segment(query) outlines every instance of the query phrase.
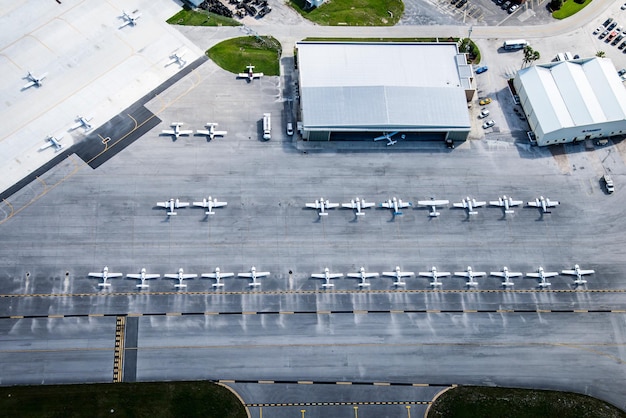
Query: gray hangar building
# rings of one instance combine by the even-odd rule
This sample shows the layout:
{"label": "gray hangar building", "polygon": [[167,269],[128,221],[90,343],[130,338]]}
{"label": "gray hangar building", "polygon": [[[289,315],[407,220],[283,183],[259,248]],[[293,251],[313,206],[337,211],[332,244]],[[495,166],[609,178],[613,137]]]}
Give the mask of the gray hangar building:
{"label": "gray hangar building", "polygon": [[626,90],[611,60],[604,58],[589,58],[531,66],[519,71],[514,80],[514,86],[520,98],[520,102],[538,145],[547,145],[580,141],[626,134]]}
{"label": "gray hangar building", "polygon": [[474,73],[466,58],[466,54],[459,52],[457,44],[453,42],[432,43],[396,42],[324,42],[305,41],[296,43],[299,92],[298,127],[304,139],[312,141],[347,140],[371,141],[378,136],[395,132],[406,140],[450,141],[466,141],[471,127],[468,105],[475,93]]}

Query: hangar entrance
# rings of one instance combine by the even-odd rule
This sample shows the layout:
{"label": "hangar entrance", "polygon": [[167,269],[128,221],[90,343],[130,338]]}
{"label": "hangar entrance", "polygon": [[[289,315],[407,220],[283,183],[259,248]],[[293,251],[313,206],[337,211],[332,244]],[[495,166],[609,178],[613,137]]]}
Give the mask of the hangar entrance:
{"label": "hangar entrance", "polygon": [[[332,141],[369,141],[378,136],[382,136],[385,132],[382,131],[378,132],[331,132],[330,139]],[[395,139],[400,139],[401,134],[405,135],[404,141],[444,141],[446,137],[446,132],[400,132],[393,137]]]}

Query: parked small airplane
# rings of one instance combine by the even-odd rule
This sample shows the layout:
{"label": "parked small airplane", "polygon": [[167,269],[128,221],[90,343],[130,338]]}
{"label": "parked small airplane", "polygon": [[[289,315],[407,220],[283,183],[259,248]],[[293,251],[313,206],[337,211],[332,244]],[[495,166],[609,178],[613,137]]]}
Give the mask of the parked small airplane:
{"label": "parked small airplane", "polygon": [[186,60],[182,57],[185,55],[185,51],[180,53],[175,53],[171,55],[170,56],[171,61],[167,64],[165,65],[168,66],[174,64],[174,63],[178,63],[180,69],[186,65]]}
{"label": "parked small airplane", "polygon": [[449,200],[436,200],[433,198],[429,199],[431,200],[426,200],[418,201],[417,204],[421,206],[429,206],[431,207],[431,211],[429,212],[429,216],[432,217],[437,217],[441,214],[436,209],[437,206],[441,206],[449,204]]}
{"label": "parked small airplane", "polygon": [[352,209],[356,210],[355,215],[360,216],[362,216],[366,214],[361,210],[364,209],[369,208],[375,206],[375,203],[371,202],[366,202],[358,197],[355,197],[357,198],[348,203],[342,203],[341,207],[346,208]]}
{"label": "parked small airplane", "polygon": [[543,267],[540,266],[536,272],[531,273],[527,273],[527,276],[540,279],[540,283],[537,285],[542,288],[546,287],[551,286],[551,283],[546,281],[546,278],[556,276],[560,274],[557,272],[545,272],[543,268]]}
{"label": "parked small airplane", "polygon": [[190,135],[194,132],[191,130],[181,130],[180,127],[184,124],[181,122],[174,122],[169,126],[171,126],[175,129],[166,130],[162,130],[162,135],[172,135],[177,139],[178,139],[180,135]]}
{"label": "parked small airplane", "polygon": [[69,130],[74,130],[82,126],[83,128],[84,126],[86,132],[92,129],[92,125],[88,122],[93,118],[93,116],[85,117],[79,115],[79,116],[75,117],[77,122],[70,127]]}
{"label": "parked small airplane", "polygon": [[517,206],[523,204],[523,201],[518,201],[504,195],[505,196],[499,197],[497,201],[490,201],[489,204],[493,206],[499,206],[504,208],[504,213],[506,214],[510,214],[514,213],[514,210],[510,207]]}
{"label": "parked small airplane", "polygon": [[196,135],[203,135],[207,136],[212,140],[216,136],[225,136],[227,133],[227,131],[216,131],[215,129],[218,125],[218,123],[207,123],[206,126],[210,129],[206,130],[196,130]]}
{"label": "parked small airplane", "polygon": [[145,281],[149,279],[155,279],[160,277],[160,275],[158,274],[147,274],[145,268],[142,268],[139,274],[127,274],[127,277],[140,280],[140,284],[135,285],[138,288],[147,288],[150,286],[147,284],[145,284]]}
{"label": "parked small airplane", "polygon": [[125,11],[123,9],[122,19],[126,20],[125,21],[118,29],[120,29],[128,25],[134,26],[137,24],[137,20],[141,17],[141,14],[137,14],[135,10],[132,15],[130,15]]}
{"label": "parked small airplane", "polygon": [[366,272],[364,267],[361,267],[358,273],[349,273],[348,272],[347,277],[356,278],[360,279],[362,281],[357,285],[360,287],[368,287],[371,285],[366,280],[373,277],[378,277],[380,273],[368,273]]}
{"label": "parked small airplane", "polygon": [[196,206],[205,208],[209,209],[204,213],[207,215],[212,215],[216,213],[213,211],[213,207],[214,208],[222,207],[227,205],[227,202],[223,202],[219,201],[215,198],[212,198],[210,195],[207,200],[205,197],[201,202],[193,202],[193,205]]}
{"label": "parked small airplane", "polygon": [[189,202],[180,202],[179,199],[173,199],[173,198],[169,200],[164,202],[157,202],[157,206],[162,207],[168,209],[167,215],[172,216],[177,215],[177,212],[175,212],[175,209],[189,206]]}
{"label": "parked small airplane", "polygon": [[562,270],[561,274],[571,275],[575,275],[576,277],[575,281],[573,282],[577,285],[581,285],[587,283],[587,281],[582,277],[585,275],[593,274],[596,272],[593,270],[586,270],[580,269],[579,265],[577,263],[574,267],[574,270]]}
{"label": "parked small airplane", "polygon": [[330,273],[329,269],[326,267],[323,272],[324,273],[320,274],[315,273],[310,276],[314,278],[325,279],[325,283],[321,285],[324,288],[329,288],[334,286],[334,284],[329,282],[331,281],[329,280],[336,278],[343,277],[343,274],[339,273]]}
{"label": "parked small airplane", "polygon": [[54,147],[56,152],[60,151],[63,147],[63,145],[59,143],[63,137],[63,135],[58,136],[48,135],[46,139],[47,143],[38,149],[41,151],[51,147]]}
{"label": "parked small airplane", "polygon": [[478,213],[473,209],[480,207],[486,205],[486,201],[476,201],[474,198],[470,199],[470,197],[465,197],[467,198],[462,199],[462,201],[458,203],[453,203],[454,207],[467,209],[469,215],[474,215]]}
{"label": "parked small airplane", "polygon": [[185,279],[189,279],[197,277],[197,274],[193,274],[185,273],[184,272],[183,268],[179,268],[178,272],[175,274],[164,274],[164,278],[178,279],[178,284],[174,284],[176,288],[185,288],[188,286],[182,282]]}
{"label": "parked small airplane", "polygon": [[404,202],[400,199],[397,199],[394,195],[394,197],[380,204],[380,207],[388,208],[389,209],[393,209],[393,214],[396,215],[402,215],[401,208],[406,208],[412,206],[412,202]]}
{"label": "parked small airplane", "polygon": [[523,273],[519,272],[509,272],[508,267],[504,266],[502,271],[500,272],[490,272],[490,275],[499,277],[504,278],[504,282],[503,280],[502,285],[504,287],[513,286],[514,284],[511,278],[515,277],[519,277],[523,276]]}
{"label": "parked small airplane", "polygon": [[395,271],[391,272],[382,272],[383,277],[384,276],[395,277],[396,281],[392,284],[397,287],[400,286],[404,286],[407,284],[401,279],[404,277],[414,276],[414,272],[405,272],[401,271],[400,267],[396,265]]}
{"label": "parked small airplane", "polygon": [[328,209],[334,208],[339,206],[339,204],[337,203],[332,203],[327,200],[326,199],[325,201],[323,197],[318,200],[317,201],[316,199],[314,203],[305,203],[305,207],[319,210],[318,216],[327,216],[328,214],[329,213],[325,211]]}
{"label": "parked small airplane", "polygon": [[561,203],[557,201],[552,201],[548,198],[544,198],[544,196],[540,196],[540,197],[535,199],[535,201],[529,201],[527,206],[531,206],[541,208],[543,213],[551,213],[549,210],[550,207],[555,207]]}
{"label": "parked small airplane", "polygon": [[254,78],[258,78],[263,77],[264,73],[254,73],[253,69],[256,67],[251,64],[246,67],[247,71],[247,72],[243,73],[239,73],[237,77],[240,78],[246,78],[250,83]]}
{"label": "parked small airplane", "polygon": [[48,74],[49,73],[45,73],[38,77],[34,75],[31,71],[28,71],[27,76],[24,78],[29,80],[29,82],[22,87],[22,89],[26,89],[36,85],[38,87],[42,86],[43,85],[42,81]]}
{"label": "parked small airplane", "polygon": [[486,276],[486,272],[474,272],[471,267],[472,266],[468,266],[465,272],[454,272],[455,277],[456,276],[462,276],[468,278],[468,280],[465,284],[469,287],[475,287],[479,284],[473,278]]}
{"label": "parked small airplane", "polygon": [[262,285],[258,282],[255,279],[271,275],[270,274],[270,272],[257,272],[255,267],[253,266],[252,266],[249,273],[238,273],[238,277],[251,278],[253,282],[249,283],[249,286],[253,287]]}
{"label": "parked small airplane", "polygon": [[433,287],[442,286],[442,282],[438,281],[438,278],[441,277],[450,276],[450,272],[438,272],[435,266],[433,266],[430,272],[421,272],[417,273],[421,276],[430,277],[433,279],[429,284]]}
{"label": "parked small airplane", "polygon": [[98,273],[99,272],[92,272],[88,273],[88,277],[93,277],[102,278],[103,282],[98,284],[99,287],[109,287],[112,285],[106,281],[110,278],[122,277],[124,275],[121,273],[109,273],[109,270],[107,266],[105,266],[102,272]]}
{"label": "parked small airplane", "polygon": [[211,278],[216,279],[216,283],[211,284],[215,288],[224,287],[224,283],[221,282],[221,279],[230,277],[234,277],[234,273],[222,273],[219,267],[216,267],[214,273],[206,273],[201,275],[202,277],[207,278]]}
{"label": "parked small airplane", "polygon": [[[389,146],[393,145],[397,143],[397,140],[393,140],[395,139],[391,138],[400,132],[396,131],[395,132],[387,133],[386,132],[382,135],[374,138],[374,141],[386,140],[388,141],[386,145]],[[402,134],[400,138],[401,139],[405,139],[406,135]]]}

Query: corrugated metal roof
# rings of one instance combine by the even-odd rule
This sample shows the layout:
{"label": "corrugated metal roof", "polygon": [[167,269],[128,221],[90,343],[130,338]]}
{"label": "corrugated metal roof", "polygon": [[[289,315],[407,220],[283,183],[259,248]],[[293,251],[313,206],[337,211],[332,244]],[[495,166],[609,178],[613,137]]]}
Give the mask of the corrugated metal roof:
{"label": "corrugated metal roof", "polygon": [[597,58],[569,61],[534,66],[519,71],[518,76],[524,87],[529,102],[544,133],[551,132],[565,127],[581,126],[626,119],[626,90],[622,84],[611,61],[607,59]]}
{"label": "corrugated metal roof", "polygon": [[411,130],[419,128],[444,130],[449,127],[469,129],[470,123],[462,75],[467,76],[471,71],[454,43],[358,43],[305,42],[297,44],[303,126],[307,129],[364,129],[381,130],[394,128]]}

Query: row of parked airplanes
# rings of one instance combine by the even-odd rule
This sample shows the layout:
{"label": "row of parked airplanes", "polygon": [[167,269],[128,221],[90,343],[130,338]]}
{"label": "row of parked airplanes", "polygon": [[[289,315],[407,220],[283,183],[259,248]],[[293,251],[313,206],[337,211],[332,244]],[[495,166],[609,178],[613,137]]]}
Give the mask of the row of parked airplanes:
{"label": "row of parked airplanes", "polygon": [[[312,203],[305,203],[305,207],[318,210],[319,217],[328,215],[327,210],[340,206],[344,208],[355,210],[355,215],[360,216],[364,215],[363,209],[374,207],[376,204],[373,202],[367,202],[357,197],[347,203],[332,203],[322,198]],[[505,214],[515,213],[512,207],[520,205],[524,203],[523,201],[514,200],[506,195],[498,198],[496,201],[489,201],[489,205],[502,207]],[[379,207],[392,209],[394,215],[402,215],[401,209],[412,206],[412,202],[405,202],[394,197],[379,204]],[[461,202],[453,203],[454,207],[466,209],[469,215],[474,215],[478,213],[474,210],[478,207],[484,206],[488,203],[484,201],[479,201],[466,197]],[[541,196],[532,201],[528,201],[527,205],[533,207],[541,208],[543,213],[550,213],[549,208],[559,205],[559,201],[554,201]],[[178,199],[172,199],[162,202],[157,202],[157,206],[168,209],[167,216],[177,215],[175,209],[189,206],[190,202],[182,202]],[[226,206],[228,202],[222,202],[210,197],[200,202],[193,202],[193,206],[208,208],[207,215],[212,215],[216,213],[211,209]],[[441,214],[436,210],[438,206],[450,204],[448,200],[432,200],[417,201],[417,205],[430,207],[429,217],[437,217]]]}
{"label": "row of parked airplanes", "polygon": [[[505,266],[502,271],[490,272],[490,275],[502,278],[502,286],[506,288],[514,285],[512,278],[525,276],[522,272],[512,272]],[[393,285],[399,287],[407,285],[403,278],[413,276],[415,272],[403,271],[397,265],[394,271],[382,272],[382,276],[395,278]],[[467,278],[466,287],[472,287],[479,286],[475,278],[487,276],[486,272],[475,271],[469,265],[464,272],[454,272],[454,276],[459,276]],[[540,266],[536,272],[526,273],[527,277],[539,279],[538,287],[545,288],[552,285],[546,278],[557,276],[560,272],[547,272]],[[575,276],[574,285],[582,285],[587,283],[583,276],[595,273],[595,270],[582,270],[577,263],[573,269],[562,270],[560,274]],[[449,276],[453,273],[439,271],[433,266],[429,272],[417,272],[419,276],[431,278],[430,286],[434,288],[442,287],[442,283],[439,278]],[[247,278],[252,280],[249,284],[250,288],[260,286],[259,278],[269,276],[271,272],[257,271],[253,265],[249,272],[238,273],[236,277]],[[160,278],[159,274],[147,273],[146,269],[142,268],[139,273],[129,273],[125,277],[140,280],[136,287],[141,289],[150,287],[145,280]],[[106,265],[101,272],[90,272],[87,276],[101,278],[103,281],[97,285],[102,288],[111,286],[107,279],[125,276],[124,274],[110,272]],[[343,277],[343,273],[332,273],[326,267],[322,273],[314,273],[310,277],[324,280],[322,288],[331,288],[335,285],[330,280]],[[221,272],[220,268],[216,267],[213,273],[204,273],[199,276],[217,280],[211,285],[215,288],[225,287],[222,279],[235,276],[232,272],[227,273]],[[359,288],[371,286],[367,280],[379,276],[377,272],[367,272],[362,266],[357,273],[348,273],[346,277],[360,279]],[[164,277],[178,280],[178,284],[174,284],[176,288],[185,288],[184,280],[198,277],[198,275],[185,273],[181,267],[176,274],[164,274]]]}

